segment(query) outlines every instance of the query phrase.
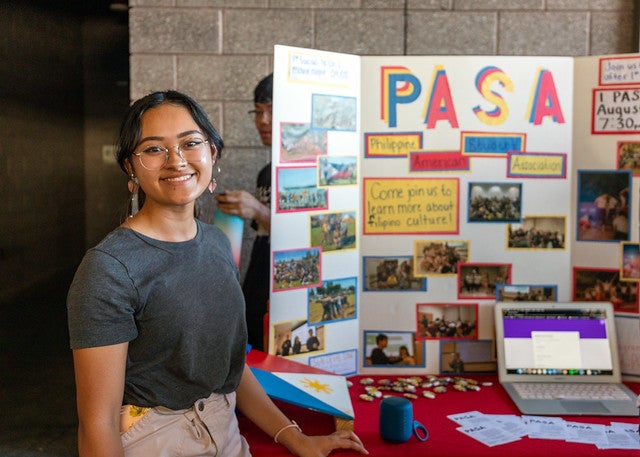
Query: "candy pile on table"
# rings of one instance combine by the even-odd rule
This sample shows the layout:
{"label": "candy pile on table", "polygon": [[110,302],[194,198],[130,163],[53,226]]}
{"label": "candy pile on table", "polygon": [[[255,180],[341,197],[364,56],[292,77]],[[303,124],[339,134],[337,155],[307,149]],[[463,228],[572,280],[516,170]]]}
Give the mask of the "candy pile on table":
{"label": "candy pile on table", "polygon": [[[450,388],[461,392],[481,390],[481,386],[489,387],[493,384],[490,382],[479,382],[473,379],[458,377],[444,377],[430,376],[425,378],[417,376],[411,377],[399,377],[394,381],[387,379],[381,379],[376,382],[373,378],[361,378],[359,382],[364,388],[365,392],[359,395],[360,400],[370,402],[387,396],[400,394],[405,397],[412,400],[418,399],[420,395],[425,398],[434,399],[437,395],[445,393]],[[348,381],[349,388],[354,384]]]}

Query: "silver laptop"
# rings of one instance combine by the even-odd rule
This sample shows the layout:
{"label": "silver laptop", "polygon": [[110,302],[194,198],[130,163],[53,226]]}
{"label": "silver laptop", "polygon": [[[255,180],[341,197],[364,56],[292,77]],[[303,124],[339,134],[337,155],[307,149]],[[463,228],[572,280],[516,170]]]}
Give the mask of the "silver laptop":
{"label": "silver laptop", "polygon": [[635,394],[621,382],[613,307],[609,302],[498,302],[495,306],[495,319],[499,380],[522,413],[529,415],[583,415],[638,416]]}

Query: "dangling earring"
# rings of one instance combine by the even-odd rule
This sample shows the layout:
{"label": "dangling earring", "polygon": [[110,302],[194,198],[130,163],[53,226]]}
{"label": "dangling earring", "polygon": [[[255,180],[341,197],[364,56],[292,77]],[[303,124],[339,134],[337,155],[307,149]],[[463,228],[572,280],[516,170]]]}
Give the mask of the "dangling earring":
{"label": "dangling earring", "polygon": [[211,194],[213,194],[217,186],[217,181],[216,177],[220,174],[221,170],[219,166],[220,165],[214,165],[212,172],[212,177],[210,182],[208,186],[208,189]]}
{"label": "dangling earring", "polygon": [[129,213],[129,217],[133,217],[137,213],[139,209],[139,201],[138,197],[139,183],[138,178],[132,173],[128,182],[128,188],[131,194],[130,198]]}

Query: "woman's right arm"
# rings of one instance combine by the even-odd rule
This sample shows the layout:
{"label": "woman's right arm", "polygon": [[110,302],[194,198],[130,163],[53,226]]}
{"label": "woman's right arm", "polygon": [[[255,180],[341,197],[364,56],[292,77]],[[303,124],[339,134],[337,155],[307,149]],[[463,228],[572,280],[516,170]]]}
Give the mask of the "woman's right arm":
{"label": "woman's right arm", "polygon": [[79,421],[78,436],[79,457],[124,457],[120,436],[120,412],[123,397],[126,359],[128,343],[73,350],[74,367],[75,371],[77,405]]}

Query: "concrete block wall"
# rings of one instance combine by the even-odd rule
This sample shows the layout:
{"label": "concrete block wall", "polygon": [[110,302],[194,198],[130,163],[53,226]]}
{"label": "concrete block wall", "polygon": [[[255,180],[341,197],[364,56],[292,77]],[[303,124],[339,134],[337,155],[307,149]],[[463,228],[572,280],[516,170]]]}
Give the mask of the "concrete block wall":
{"label": "concrete block wall", "polygon": [[[220,180],[222,187],[253,190],[257,171],[269,161],[269,152],[262,148],[247,111],[252,108],[252,90],[257,81],[272,70],[273,45],[279,44],[363,55],[554,55],[573,56],[636,52],[637,46],[633,0],[130,0],[130,95],[134,99],[154,90],[173,88],[189,93],[201,101],[221,131],[226,144]],[[245,267],[252,233],[246,229],[242,261]]]}

